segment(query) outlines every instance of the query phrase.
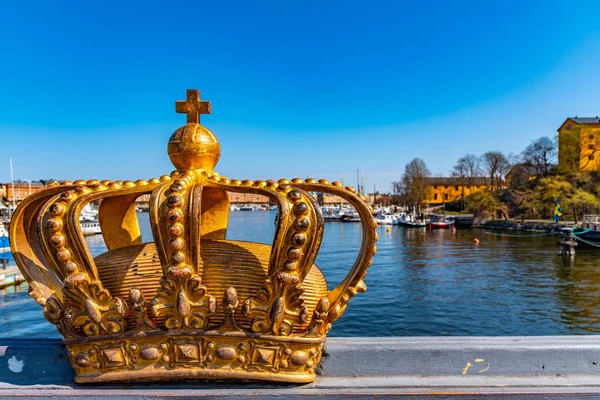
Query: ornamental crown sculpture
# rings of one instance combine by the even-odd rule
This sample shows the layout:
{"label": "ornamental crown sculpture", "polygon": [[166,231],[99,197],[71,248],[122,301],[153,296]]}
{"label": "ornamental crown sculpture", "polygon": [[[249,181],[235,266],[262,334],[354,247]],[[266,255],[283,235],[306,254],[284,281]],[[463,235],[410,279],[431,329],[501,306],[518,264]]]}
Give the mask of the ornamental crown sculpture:
{"label": "ornamental crown sculpture", "polygon": [[[350,298],[366,289],[363,279],[375,250],[376,235],[372,211],[363,196],[337,182],[309,179],[253,181],[228,179],[213,171],[220,155],[219,143],[212,132],[199,124],[199,115],[210,113],[210,103],[200,100],[198,90],[187,90],[187,101],[176,101],[176,112],[187,113],[187,124],[174,132],[168,143],[168,154],[177,170],[158,179],[131,181],[100,181],[96,180],[54,183],[44,190],[26,198],[15,211],[10,228],[11,245],[15,260],[30,286],[30,295],[42,306],[45,318],[54,325],[64,337],[77,382],[140,381],[195,378],[268,380],[290,382],[309,382],[314,380],[326,333],[344,311]],[[322,240],[324,222],[319,206],[309,192],[324,192],[340,196],[357,209],[362,222],[362,246],[347,276],[337,287],[327,291],[325,278],[314,262]],[[273,245],[226,240],[229,208],[228,192],[262,194],[279,207]],[[79,214],[87,203],[100,201],[98,222],[108,251],[95,257],[90,254],[79,223]],[[143,244],[135,208],[136,197],[150,195],[150,219],[153,241]]]}

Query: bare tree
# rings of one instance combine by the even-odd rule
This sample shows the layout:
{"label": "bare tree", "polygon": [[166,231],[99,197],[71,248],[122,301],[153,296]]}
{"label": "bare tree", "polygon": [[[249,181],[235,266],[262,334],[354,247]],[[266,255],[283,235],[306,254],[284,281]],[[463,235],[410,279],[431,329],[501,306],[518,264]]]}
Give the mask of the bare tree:
{"label": "bare tree", "polygon": [[481,163],[485,172],[486,172],[490,179],[490,189],[494,190],[501,188],[503,177],[509,172],[511,165],[509,158],[500,151],[488,151],[481,156]]}
{"label": "bare tree", "polygon": [[459,159],[453,167],[451,174],[452,176],[456,177],[459,184],[462,188],[461,196],[464,203],[465,191],[465,187],[471,187],[474,183],[474,178],[481,175],[481,170],[480,161],[478,157],[473,154],[467,154]]}
{"label": "bare tree", "polygon": [[392,183],[391,181],[392,190],[393,194],[392,201],[393,204],[398,205],[399,203],[399,198],[400,196],[403,192],[403,188],[402,181],[393,181]]}
{"label": "bare tree", "polygon": [[531,142],[521,154],[523,161],[532,166],[537,176],[544,177],[548,175],[552,166],[556,162],[557,152],[558,154],[556,143],[555,141],[548,137],[542,137]]}
{"label": "bare tree", "polygon": [[468,184],[472,184],[473,178],[481,176],[481,163],[479,159],[476,155],[472,154],[467,154],[466,156],[462,157],[459,161],[465,165],[465,169],[467,173]]}
{"label": "bare tree", "polygon": [[424,161],[419,158],[415,158],[405,166],[405,171],[402,176],[400,189],[407,205],[419,207],[425,199],[427,187],[426,178],[430,176],[431,174]]}
{"label": "bare tree", "polygon": [[465,197],[465,187],[467,184],[467,168],[464,161],[464,157],[461,157],[453,167],[451,171],[451,175],[456,178],[456,182],[461,188],[461,200],[463,204],[464,209]]}

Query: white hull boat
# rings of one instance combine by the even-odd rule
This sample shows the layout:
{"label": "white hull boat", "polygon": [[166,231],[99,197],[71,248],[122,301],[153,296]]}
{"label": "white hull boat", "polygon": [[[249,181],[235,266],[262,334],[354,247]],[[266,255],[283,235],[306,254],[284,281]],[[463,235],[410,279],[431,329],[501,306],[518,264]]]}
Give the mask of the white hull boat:
{"label": "white hull boat", "polygon": [[80,221],[80,225],[82,232],[84,236],[99,234],[101,233],[99,222],[97,220],[95,221]]}

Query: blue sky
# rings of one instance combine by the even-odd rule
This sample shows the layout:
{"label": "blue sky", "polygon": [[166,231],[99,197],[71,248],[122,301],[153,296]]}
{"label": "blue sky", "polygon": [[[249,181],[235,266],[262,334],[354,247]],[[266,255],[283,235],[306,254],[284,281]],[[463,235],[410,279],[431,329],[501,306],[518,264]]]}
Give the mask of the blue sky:
{"label": "blue sky", "polygon": [[16,179],[54,178],[147,179],[173,170],[165,151],[168,138],[186,119],[174,112],[174,101],[185,97],[185,88],[200,88],[202,97],[212,102],[212,115],[202,117],[202,123],[215,132],[221,143],[222,156],[216,170],[228,177],[258,179],[304,177],[339,179],[343,172],[346,184],[356,185],[356,168],[364,170],[367,189],[387,192],[412,158],[421,156],[435,175],[446,174],[458,158],[467,153],[480,154],[491,149],[517,153],[539,136],[552,135],[567,116],[595,116],[600,114],[600,4],[596,1],[344,1],[94,2],[5,2],[0,9],[0,182],[9,180],[9,158],[13,159]]}

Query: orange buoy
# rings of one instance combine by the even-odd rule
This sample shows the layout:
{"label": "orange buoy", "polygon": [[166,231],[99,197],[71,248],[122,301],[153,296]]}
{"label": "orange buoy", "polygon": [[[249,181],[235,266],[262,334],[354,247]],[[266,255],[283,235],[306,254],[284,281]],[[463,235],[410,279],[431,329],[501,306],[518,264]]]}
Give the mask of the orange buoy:
{"label": "orange buoy", "polygon": [[391,228],[389,227],[387,227],[386,230],[388,233],[391,232]]}
{"label": "orange buoy", "polygon": [[474,244],[479,244],[480,241],[478,240],[480,239],[474,238],[473,240]]}

